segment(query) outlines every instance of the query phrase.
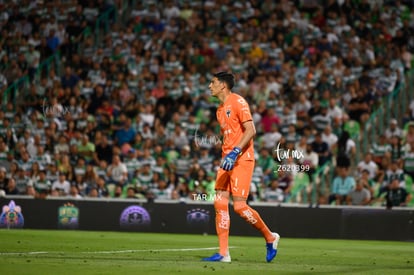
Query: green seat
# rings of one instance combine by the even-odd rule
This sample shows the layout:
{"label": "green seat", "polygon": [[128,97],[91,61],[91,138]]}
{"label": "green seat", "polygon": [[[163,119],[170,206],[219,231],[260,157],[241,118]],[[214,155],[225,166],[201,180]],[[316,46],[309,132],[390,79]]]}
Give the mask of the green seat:
{"label": "green seat", "polygon": [[298,201],[297,197],[298,198],[303,190],[309,185],[310,181],[308,174],[304,173],[305,172],[301,172],[297,174],[296,174],[293,180],[293,186],[291,190],[291,200],[292,202],[296,202]]}
{"label": "green seat", "polygon": [[414,206],[414,191],[413,178],[409,175],[405,175],[405,183],[407,192],[410,193],[412,197],[411,198],[410,202],[407,204],[410,206]]}
{"label": "green seat", "polygon": [[114,196],[116,185],[112,183],[108,184],[107,183],[107,187],[106,185],[109,195],[109,196],[113,198]]}

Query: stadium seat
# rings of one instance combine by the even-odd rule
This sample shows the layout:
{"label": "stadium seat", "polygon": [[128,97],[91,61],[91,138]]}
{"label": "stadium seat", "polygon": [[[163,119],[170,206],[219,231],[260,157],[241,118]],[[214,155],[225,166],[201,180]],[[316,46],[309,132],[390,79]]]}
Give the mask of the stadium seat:
{"label": "stadium seat", "polygon": [[410,206],[414,206],[414,191],[413,178],[409,175],[405,175],[405,183],[407,192],[411,194],[412,197],[411,200],[408,205]]}
{"label": "stadium seat", "polygon": [[110,197],[114,197],[115,191],[115,189],[116,185],[114,184],[107,184],[107,189],[110,196]]}
{"label": "stadium seat", "polygon": [[296,202],[300,203],[302,199],[302,191],[306,190],[306,188],[309,184],[310,182],[308,174],[304,173],[305,172],[301,172],[297,174],[296,174],[293,181],[293,186],[291,190],[291,197],[290,201],[292,202]]}

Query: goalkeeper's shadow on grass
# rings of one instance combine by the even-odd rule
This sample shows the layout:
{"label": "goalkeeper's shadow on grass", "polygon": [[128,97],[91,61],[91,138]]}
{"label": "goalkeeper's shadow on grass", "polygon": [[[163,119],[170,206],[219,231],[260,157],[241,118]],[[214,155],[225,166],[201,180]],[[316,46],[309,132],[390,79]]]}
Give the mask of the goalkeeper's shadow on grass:
{"label": "goalkeeper's shadow on grass", "polygon": [[211,264],[231,265],[232,263],[247,264],[257,264],[261,263],[266,264],[270,264],[263,261],[261,261],[257,259],[252,259],[246,256],[240,256],[234,257],[232,253],[231,261],[230,263],[216,262],[203,261],[201,260],[207,256],[205,255],[201,255],[201,254],[197,256],[190,256],[193,258],[202,263]]}

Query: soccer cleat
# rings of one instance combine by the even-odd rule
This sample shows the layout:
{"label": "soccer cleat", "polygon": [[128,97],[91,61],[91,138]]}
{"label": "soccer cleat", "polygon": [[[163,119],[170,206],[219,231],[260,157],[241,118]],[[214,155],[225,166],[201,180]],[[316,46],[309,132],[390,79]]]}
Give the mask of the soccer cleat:
{"label": "soccer cleat", "polygon": [[272,233],[272,234],[275,238],[275,240],[271,243],[266,243],[267,252],[266,259],[267,262],[270,262],[276,257],[277,253],[278,241],[279,243],[280,238],[279,234],[275,233]]}
{"label": "soccer cleat", "polygon": [[222,256],[221,254],[217,253],[216,253],[210,257],[204,258],[203,257],[202,261],[217,262],[231,262],[231,258],[229,254],[226,256]]}

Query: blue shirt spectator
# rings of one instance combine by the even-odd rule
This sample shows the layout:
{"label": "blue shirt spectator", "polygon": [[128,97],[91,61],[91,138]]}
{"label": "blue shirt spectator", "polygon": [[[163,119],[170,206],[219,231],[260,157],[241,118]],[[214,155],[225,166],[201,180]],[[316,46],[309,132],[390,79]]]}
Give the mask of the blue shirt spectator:
{"label": "blue shirt spectator", "polygon": [[61,78],[61,82],[62,88],[74,88],[78,83],[80,79],[76,74],[72,73],[72,68],[68,66],[68,67],[65,68],[65,73]]}
{"label": "blue shirt spectator", "polygon": [[131,119],[127,118],[125,122],[124,127],[116,131],[115,136],[115,138],[117,142],[117,144],[121,146],[122,145],[126,143],[130,143],[134,140],[136,133],[132,126],[132,124]]}
{"label": "blue shirt spectator", "polygon": [[355,177],[349,176],[349,168],[344,167],[340,167],[339,169],[338,167],[338,174],[334,179],[332,185],[331,191],[331,195],[329,197],[329,204],[335,201],[337,205],[340,205],[346,203],[346,199],[348,194],[355,188],[356,182],[354,178]]}

